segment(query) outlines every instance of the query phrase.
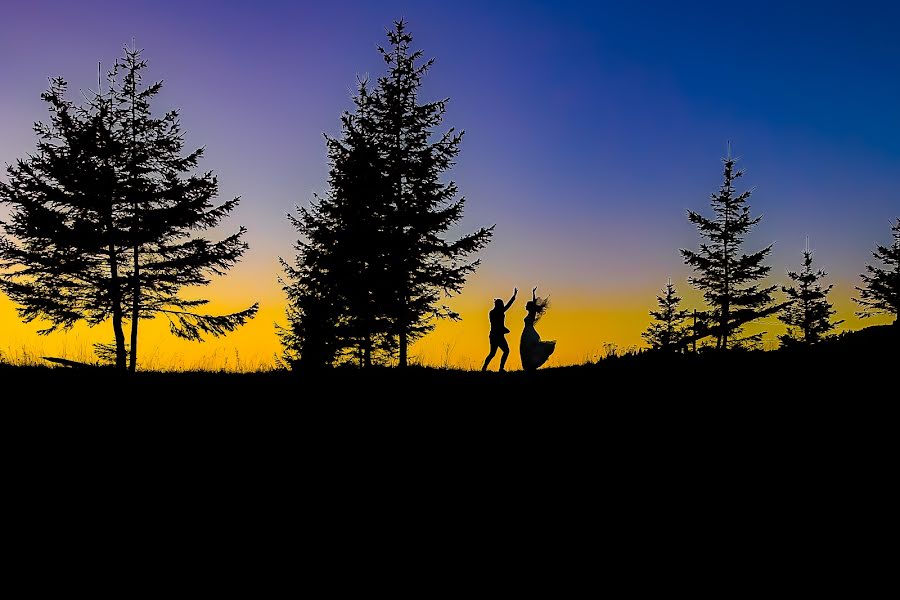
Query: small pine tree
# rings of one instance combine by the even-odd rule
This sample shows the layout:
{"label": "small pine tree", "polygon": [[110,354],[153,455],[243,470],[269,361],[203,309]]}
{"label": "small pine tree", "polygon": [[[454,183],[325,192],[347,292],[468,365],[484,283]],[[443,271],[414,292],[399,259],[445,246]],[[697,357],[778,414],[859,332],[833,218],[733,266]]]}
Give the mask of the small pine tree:
{"label": "small pine tree", "polygon": [[677,296],[675,287],[670,278],[661,294],[657,296],[658,310],[649,312],[654,320],[642,336],[650,345],[653,350],[676,351],[687,336],[688,327],[684,324],[690,315],[690,311],[679,310],[681,298]]}
{"label": "small pine tree", "polygon": [[862,317],[868,317],[880,314],[894,315],[894,325],[900,327],[900,216],[892,226],[893,243],[890,247],[878,245],[873,253],[874,257],[883,263],[884,268],[866,264],[866,273],[860,274],[865,286],[856,288],[859,292],[859,298],[853,299],[862,309],[857,313]]}
{"label": "small pine tree", "polygon": [[787,333],[779,337],[783,346],[800,343],[809,345],[817,343],[844,321],[831,321],[831,317],[836,313],[827,297],[833,286],[822,287],[819,281],[827,275],[824,270],[813,270],[813,254],[808,244],[803,252],[803,267],[800,272],[788,271],[788,276],[796,286],[782,287],[782,291],[786,293],[790,302],[779,314],[779,320],[788,325]]}
{"label": "small pine tree", "polygon": [[715,217],[708,218],[689,210],[688,216],[706,242],[700,244],[699,251],[681,249],[685,262],[698,273],[688,281],[703,294],[711,309],[708,313],[711,322],[709,331],[716,335],[718,349],[727,349],[729,344],[758,341],[762,334],[743,339],[737,337],[743,325],[772,313],[772,293],[777,286],[762,287],[758,282],[768,274],[771,267],[763,263],[773,249],[771,245],[751,254],[740,253],[746,236],[762,217],[751,218],[746,202],[753,193],[749,190],[737,194],[734,184],[744,173],[735,169],[736,159],[729,157],[724,159],[724,179],[719,191],[710,197]]}

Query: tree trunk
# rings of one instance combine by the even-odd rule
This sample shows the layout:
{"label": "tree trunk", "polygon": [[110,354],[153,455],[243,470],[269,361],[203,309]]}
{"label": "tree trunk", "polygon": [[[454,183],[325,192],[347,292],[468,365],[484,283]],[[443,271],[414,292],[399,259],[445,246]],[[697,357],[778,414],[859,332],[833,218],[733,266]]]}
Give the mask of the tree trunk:
{"label": "tree trunk", "polygon": [[116,344],[116,370],[127,370],[126,358],[125,339],[122,322],[123,320],[123,313],[120,302],[116,301],[113,308],[113,325]]}
{"label": "tree trunk", "polygon": [[110,284],[110,296],[112,300],[112,318],[116,347],[116,368],[119,370],[127,370],[126,358],[125,339],[122,322],[123,322],[123,315],[121,293],[118,274],[118,263],[114,245],[110,244],[109,248],[111,277]]}
{"label": "tree trunk", "polygon": [[132,311],[131,319],[129,371],[133,373],[136,371],[136,361],[138,341],[139,309],[140,305],[139,252],[136,244],[133,249],[134,263],[134,275]]}
{"label": "tree trunk", "polygon": [[693,325],[691,333],[694,338],[692,346],[693,346],[692,350],[694,354],[697,352],[696,339],[697,334],[698,336],[697,323],[697,311],[695,308],[693,311]]}
{"label": "tree trunk", "polygon": [[[133,274],[132,307],[130,341],[129,371],[134,373],[136,369],[140,298],[139,246],[137,234],[138,222],[138,198],[133,196],[132,213]],[[134,162],[134,150],[136,143],[135,123],[137,118],[136,113],[136,80],[132,80],[132,86],[130,91],[131,107],[131,161]],[[131,193],[135,194],[136,186],[132,185]],[[132,177],[132,184],[136,179]]]}
{"label": "tree trunk", "polygon": [[364,310],[361,321],[363,326],[361,341],[361,367],[366,369],[371,368],[372,364],[373,328],[373,320],[367,306]]}
{"label": "tree trunk", "polygon": [[[116,370],[127,370],[127,358],[125,346],[125,338],[122,324],[123,320],[122,295],[118,271],[118,258],[114,241],[111,239],[108,246],[110,266],[110,286],[109,295],[112,302],[112,318],[116,348]],[[109,213],[105,216],[107,232],[110,238],[114,237],[114,227],[111,201],[109,209]]]}
{"label": "tree trunk", "polygon": [[730,305],[727,301],[723,306],[721,326],[722,328],[722,342],[721,347],[724,351],[728,349],[728,340],[730,331],[729,327],[730,313]]}
{"label": "tree trunk", "polygon": [[[728,350],[728,337],[730,332],[728,328],[729,324],[730,294],[729,264],[728,251],[728,238],[723,239],[723,257],[724,283],[725,289],[724,300],[722,308],[721,337],[721,349]],[[730,222],[730,211],[726,209],[725,218],[723,229],[727,232]]]}
{"label": "tree trunk", "polygon": [[408,343],[406,330],[405,329],[405,324],[401,324],[402,328],[399,335],[399,352],[398,367],[403,368],[408,367],[407,360],[407,343]]}
{"label": "tree trunk", "polygon": [[[404,164],[399,159],[403,149],[402,141],[403,129],[403,107],[399,104],[395,118],[395,143],[396,147],[395,168],[397,202],[398,214],[401,218],[399,232],[405,246],[404,229],[406,214],[403,198],[403,183],[404,169],[400,165]],[[403,294],[400,315],[399,348],[398,367],[403,368],[407,367],[407,346],[408,342],[407,335],[407,320],[408,298],[405,294],[406,290],[402,290]],[[396,89],[401,89],[399,68],[400,64],[400,49],[398,44],[395,60],[398,69],[394,72]],[[407,270],[402,275],[404,283],[404,288],[410,274]]]}
{"label": "tree trunk", "polygon": [[404,292],[401,309],[399,323],[399,352],[398,367],[403,368],[408,367],[408,338],[409,318],[408,320],[410,297]]}

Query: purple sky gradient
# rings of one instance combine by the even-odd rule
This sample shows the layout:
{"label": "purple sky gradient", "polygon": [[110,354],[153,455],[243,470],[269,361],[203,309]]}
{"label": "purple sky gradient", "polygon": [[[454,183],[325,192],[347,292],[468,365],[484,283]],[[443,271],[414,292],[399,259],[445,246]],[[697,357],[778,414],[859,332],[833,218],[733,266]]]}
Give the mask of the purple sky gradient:
{"label": "purple sky gradient", "polygon": [[325,188],[327,170],[322,132],[336,133],[358,76],[381,74],[384,65],[375,50],[392,20],[405,16],[419,48],[438,59],[423,91],[427,98],[451,97],[446,124],[467,131],[454,178],[468,201],[464,229],[497,223],[496,235],[470,290],[489,297],[538,283],[547,289],[586,296],[631,296],[661,287],[668,275],[681,280],[687,274],[676,249],[696,246],[697,235],[685,218],[686,208],[707,211],[709,194],[721,184],[721,158],[729,139],[746,172],[745,184],[756,189],[750,206],[765,217],[751,239],[754,247],[775,241],[773,276],[780,282],[785,269],[796,266],[807,234],[819,262],[837,280],[855,283],[876,241],[888,241],[890,221],[900,213],[900,40],[895,31],[900,9],[881,3],[752,3],[723,8],[719,3],[635,3],[567,2],[199,2],[79,2],[17,2],[5,7],[0,49],[0,162],[11,162],[35,148],[31,122],[47,117],[40,95],[51,76],[62,75],[76,90],[96,86],[97,61],[107,68],[133,38],[150,62],[149,77],[166,80],[157,109],[179,108],[189,145],[208,148],[202,167],[218,173],[223,198],[239,195],[245,199],[226,227],[248,226],[251,250],[234,276],[243,285],[254,280],[254,293],[277,299],[277,256],[291,257],[294,233],[283,215]]}

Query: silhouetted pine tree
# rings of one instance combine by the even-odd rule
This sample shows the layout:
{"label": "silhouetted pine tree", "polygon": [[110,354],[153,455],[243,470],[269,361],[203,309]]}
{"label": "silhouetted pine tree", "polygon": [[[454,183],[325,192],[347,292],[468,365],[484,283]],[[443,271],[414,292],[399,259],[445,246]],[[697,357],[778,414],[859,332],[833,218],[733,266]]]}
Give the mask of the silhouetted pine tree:
{"label": "silhouetted pine tree", "polygon": [[654,320],[642,336],[650,345],[652,349],[667,351],[672,351],[677,349],[681,346],[681,342],[687,337],[687,327],[685,323],[691,313],[680,309],[681,298],[677,296],[675,287],[669,278],[661,296],[657,296],[659,310],[649,312]]}
{"label": "silhouetted pine tree", "polygon": [[763,262],[771,251],[771,245],[753,254],[741,254],[744,237],[762,217],[751,218],[746,202],[752,194],[749,190],[737,194],[734,182],[744,174],[735,168],[736,160],[730,157],[724,159],[724,181],[719,191],[711,196],[714,218],[708,218],[689,210],[688,219],[694,223],[705,240],[697,252],[680,249],[686,263],[699,274],[688,279],[693,286],[702,291],[711,310],[707,313],[712,321],[710,330],[717,338],[717,348],[727,349],[730,343],[745,341],[758,341],[762,333],[743,339],[735,338],[744,324],[767,315],[779,307],[770,307],[775,286],[761,287],[757,282],[768,274],[770,267]]}
{"label": "silhouetted pine tree", "polygon": [[93,327],[111,318],[116,348],[116,366],[123,369],[127,366],[123,325],[127,283],[121,268],[127,259],[126,218],[117,169],[117,160],[123,150],[111,127],[112,117],[108,103],[97,103],[89,109],[82,108],[65,99],[67,84],[57,77],[40,97],[49,104],[50,118],[48,124],[37,122],[34,127],[38,140],[36,152],[8,167],[8,183],[0,183],[0,201],[10,206],[10,218],[2,225],[6,236],[0,243],[0,265],[5,271],[0,279],[0,287],[18,306],[18,312],[24,323],[43,318],[50,323],[40,334],[71,328],[77,322],[83,320]]}
{"label": "silhouetted pine tree", "polygon": [[185,176],[196,166],[201,150],[181,158],[183,140],[176,111],[156,120],[150,116],[149,101],[159,90],[159,83],[140,90],[140,71],[144,66],[138,52],[128,51],[108,76],[109,90],[92,95],[84,108],[65,100],[66,83],[57,78],[42,97],[50,106],[50,125],[35,124],[39,139],[37,152],[9,168],[9,183],[0,187],[0,200],[12,206],[10,222],[3,224],[7,237],[0,247],[0,261],[8,270],[0,286],[19,306],[19,315],[27,322],[43,317],[51,323],[41,334],[69,327],[81,319],[93,326],[111,318],[114,336],[113,347],[99,346],[98,353],[110,351],[119,370],[128,368],[123,322],[132,321],[131,370],[135,369],[138,320],[164,315],[174,335],[199,341],[204,333],[222,336],[256,314],[256,305],[233,315],[211,316],[194,312],[208,301],[181,298],[179,293],[182,287],[208,284],[210,274],[222,274],[236,262],[247,247],[240,239],[245,229],[218,243],[194,236],[194,232],[214,227],[237,205],[237,198],[216,207],[209,202],[218,192],[213,175]]}
{"label": "silhouetted pine tree", "polygon": [[406,366],[408,361],[408,344],[434,328],[434,318],[458,319],[459,315],[438,301],[461,290],[468,275],[475,271],[480,261],[467,259],[470,255],[486,246],[491,237],[493,227],[480,229],[453,241],[445,239],[448,230],[459,222],[463,214],[464,198],[457,199],[456,183],[442,181],[442,176],[455,163],[463,133],[452,128],[432,139],[443,120],[448,99],[420,104],[418,95],[423,78],[433,64],[433,59],[421,63],[422,51],[411,51],[412,38],[401,19],[388,34],[389,48],[378,48],[390,71],[378,79],[373,98],[373,118],[378,130],[378,144],[390,188],[388,264],[390,268],[388,276],[394,299],[390,314],[398,340],[399,366]]}
{"label": "silhouetted pine tree", "polygon": [[862,309],[857,313],[863,317],[867,317],[879,314],[887,314],[895,316],[894,325],[900,326],[900,218],[897,218],[892,228],[893,243],[889,246],[877,245],[872,255],[884,264],[884,268],[866,264],[866,273],[860,274],[865,286],[856,288],[859,292],[859,298],[854,298],[855,302],[860,305]]}
{"label": "silhouetted pine tree", "polygon": [[296,265],[292,266],[282,259],[280,261],[286,273],[286,278],[280,279],[287,298],[286,314],[288,322],[287,327],[275,326],[283,347],[282,363],[291,368],[301,367],[314,369],[333,364],[343,347],[337,335],[337,326],[339,322],[339,308],[335,303],[336,292],[329,287],[330,281],[326,275],[311,266],[325,262],[319,258],[322,247],[316,240],[322,223],[310,221],[319,216],[315,205],[305,214],[306,209],[299,208],[300,217],[288,216],[300,234],[310,241],[298,241],[294,247],[298,251]]}
{"label": "silhouetted pine tree", "polygon": [[119,186],[126,214],[129,260],[124,270],[130,294],[130,371],[136,369],[139,321],[162,316],[169,320],[171,334],[187,340],[202,341],[203,335],[221,336],[234,330],[256,314],[258,303],[233,314],[211,315],[196,312],[209,300],[184,298],[182,289],[208,285],[212,275],[222,275],[236,264],[248,247],[242,240],[246,228],[220,241],[211,241],[197,234],[219,226],[238,204],[241,198],[231,199],[217,206],[212,201],[218,194],[217,178],[210,172],[192,174],[203,155],[203,148],[184,155],[184,138],[177,111],[168,111],[158,118],[151,113],[151,102],[163,86],[160,82],[142,86],[142,72],[147,64],[141,57],[141,51],[125,47],[125,55],[108,74],[109,92],[98,101],[111,103],[115,126],[114,132],[123,149],[118,159],[121,174]]}
{"label": "silhouetted pine tree", "polygon": [[362,81],[354,100],[355,110],[341,115],[342,133],[340,138],[326,137],[330,167],[328,192],[322,197],[316,196],[309,208],[297,207],[297,217],[287,215],[301,237],[295,245],[297,255],[293,265],[281,260],[286,276],[282,283],[288,299],[288,327],[278,329],[285,351],[282,360],[292,366],[316,368],[357,357],[363,366],[371,366],[376,354],[392,350],[391,323],[387,316],[390,299],[386,266],[388,242],[385,223],[389,202],[382,160],[378,150],[370,109],[371,101],[366,82]]}
{"label": "silhouetted pine tree", "polygon": [[799,343],[808,344],[815,344],[844,321],[831,322],[831,317],[836,313],[827,297],[833,286],[822,287],[819,281],[827,275],[823,270],[813,270],[813,257],[808,244],[803,252],[803,267],[800,272],[788,271],[788,276],[797,286],[781,287],[791,302],[779,313],[779,320],[788,325],[788,332],[779,337],[783,346]]}

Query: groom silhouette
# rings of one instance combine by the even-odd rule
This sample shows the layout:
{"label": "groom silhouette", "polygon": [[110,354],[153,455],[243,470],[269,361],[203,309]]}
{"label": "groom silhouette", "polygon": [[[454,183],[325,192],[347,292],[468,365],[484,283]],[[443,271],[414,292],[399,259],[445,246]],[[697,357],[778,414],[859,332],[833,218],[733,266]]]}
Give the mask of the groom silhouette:
{"label": "groom silhouette", "polygon": [[505,306],[501,298],[495,299],[495,306],[489,313],[491,327],[489,335],[490,347],[490,351],[483,364],[482,371],[486,371],[489,364],[499,348],[502,352],[499,371],[503,372],[509,353],[509,347],[504,335],[510,331],[505,327],[505,313],[515,301],[518,289],[514,287],[514,293]]}

